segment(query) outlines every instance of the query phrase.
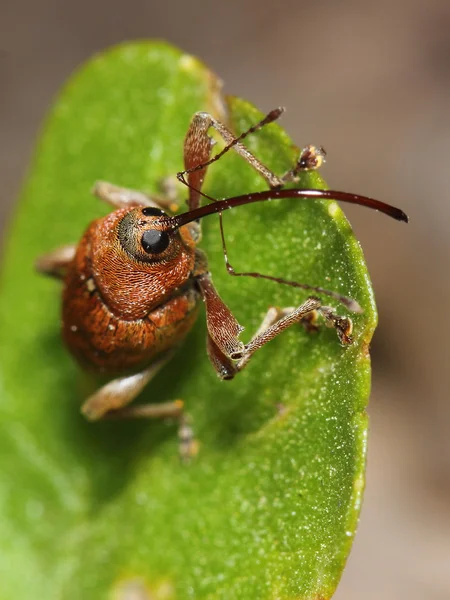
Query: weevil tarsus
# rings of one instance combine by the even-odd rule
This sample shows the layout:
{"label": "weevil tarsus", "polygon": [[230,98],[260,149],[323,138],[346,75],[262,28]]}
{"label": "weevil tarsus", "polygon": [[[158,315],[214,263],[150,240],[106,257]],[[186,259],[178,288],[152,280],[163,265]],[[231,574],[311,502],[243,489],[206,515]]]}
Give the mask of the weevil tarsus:
{"label": "weevil tarsus", "polygon": [[295,166],[290,170],[289,170],[282,176],[283,184],[294,182],[297,182],[300,174],[302,171],[316,170],[322,166],[326,158],[326,152],[323,147],[317,147],[313,145],[307,145],[302,150]]}

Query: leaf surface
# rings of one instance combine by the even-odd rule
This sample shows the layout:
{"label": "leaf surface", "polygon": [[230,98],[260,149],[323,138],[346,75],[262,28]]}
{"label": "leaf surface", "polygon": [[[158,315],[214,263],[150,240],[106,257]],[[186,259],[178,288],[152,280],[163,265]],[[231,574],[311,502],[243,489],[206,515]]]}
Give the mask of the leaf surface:
{"label": "leaf surface", "polygon": [[[316,335],[295,326],[255,354],[247,369],[230,382],[219,382],[206,357],[204,313],[176,358],[157,377],[141,397],[145,401],[185,400],[201,445],[198,458],[189,466],[179,464],[175,424],[158,422],[87,423],[78,411],[91,386],[62,345],[59,332],[60,283],[35,274],[34,259],[58,246],[77,241],[90,221],[109,210],[89,194],[97,179],[156,193],[161,180],[182,169],[183,140],[193,113],[202,110],[226,119],[237,134],[260,119],[260,113],[243,99],[222,99],[217,78],[199,61],[163,43],[142,42],[120,46],[94,58],[74,75],[58,98],[45,124],[6,247],[0,298],[0,537],[0,597],[96,600],[100,598],[128,599],[134,587],[143,599],[243,599],[329,598],[337,585],[354,536],[363,491],[367,419],[364,412],[370,388],[369,344],[376,322],[376,312],[363,255],[341,210],[334,202],[279,200],[235,209],[223,215],[230,260],[238,271],[255,271],[326,287],[357,299],[365,313],[354,316],[355,344],[341,348],[334,331],[323,327]],[[248,341],[270,305],[291,306],[300,304],[308,293],[261,280],[228,277],[224,267],[217,217],[205,218],[202,248],[207,252],[216,288],[245,329],[241,339]],[[231,152],[209,168],[205,191],[219,198],[266,188],[262,180],[242,159]],[[280,175],[292,166],[298,151],[276,123],[248,138],[248,147]],[[300,187],[324,187],[317,172],[303,175]]]}

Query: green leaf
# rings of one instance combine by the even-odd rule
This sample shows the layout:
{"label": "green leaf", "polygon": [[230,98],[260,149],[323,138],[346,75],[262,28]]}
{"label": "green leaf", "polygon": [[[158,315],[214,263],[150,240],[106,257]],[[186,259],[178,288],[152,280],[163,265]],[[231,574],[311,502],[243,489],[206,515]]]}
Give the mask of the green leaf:
{"label": "green leaf", "polygon": [[[354,316],[355,344],[341,348],[334,331],[324,328],[314,336],[295,326],[259,351],[233,382],[218,381],[205,352],[204,314],[177,356],[146,390],[142,398],[156,402],[184,398],[200,441],[200,454],[189,467],[178,462],[176,425],[162,422],[85,422],[78,410],[89,386],[63,346],[59,334],[60,283],[37,275],[32,267],[37,256],[65,243],[76,242],[90,221],[108,210],[89,194],[95,179],[157,192],[160,180],[182,169],[183,139],[193,112],[203,110],[223,118],[224,104],[217,79],[199,61],[164,44],[141,42],[117,47],[95,58],[75,74],[60,95],[47,120],[7,243],[0,302],[0,399],[1,403],[0,468],[0,598],[127,599],[126,590],[141,589],[143,599],[232,599],[329,598],[337,585],[355,532],[363,489],[367,419],[364,411],[370,388],[369,343],[377,320],[372,293],[360,246],[336,203],[283,200],[238,208],[223,215],[231,263],[239,270],[252,270],[322,286],[356,298],[366,312]],[[298,306],[308,294],[267,281],[229,277],[224,267],[217,217],[205,219],[202,247],[208,254],[215,284],[224,300],[246,328],[242,338],[247,341],[270,305]],[[206,191],[221,198],[265,188],[264,182],[242,159],[231,152],[209,168]],[[280,175],[292,166],[297,153],[290,139],[275,123],[247,139],[249,148]],[[226,100],[230,126],[238,133],[260,118],[260,112],[241,99]],[[302,187],[325,186],[317,172],[302,176]]]}

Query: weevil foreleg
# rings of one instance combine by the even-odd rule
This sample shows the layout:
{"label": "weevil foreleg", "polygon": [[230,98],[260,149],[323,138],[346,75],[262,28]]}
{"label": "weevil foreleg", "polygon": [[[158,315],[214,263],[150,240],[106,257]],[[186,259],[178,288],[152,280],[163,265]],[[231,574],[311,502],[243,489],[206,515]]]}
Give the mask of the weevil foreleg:
{"label": "weevil foreleg", "polygon": [[[263,177],[271,188],[277,188],[282,186],[284,181],[274,173],[248,150],[240,140],[259,129],[268,123],[273,121],[281,115],[283,109],[275,109],[261,121],[248,130],[238,138],[222,123],[206,112],[197,112],[192,119],[184,142],[184,156],[185,170],[178,175],[182,176],[187,175],[190,188],[188,204],[190,210],[197,208],[200,203],[200,193],[207,167],[218,159],[231,148],[235,151]],[[227,145],[221,152],[211,158],[210,155],[213,142],[208,133],[210,128],[215,129],[220,135]]]}
{"label": "weevil foreleg", "polygon": [[[236,137],[225,125],[208,113],[202,112],[196,113],[192,120],[186,136],[184,148],[185,170],[177,174],[178,178],[185,183],[184,175],[188,175],[189,199],[188,203],[190,210],[198,207],[200,202],[200,193],[207,167],[232,149],[236,152],[265,179],[270,188],[274,189],[282,187],[288,183],[298,181],[299,172],[319,169],[325,160],[326,153],[323,148],[309,145],[302,149],[295,165],[280,177],[271,170],[251,153],[242,142],[244,138],[279,118],[284,111],[284,108],[276,108],[270,112],[261,120]],[[211,149],[213,142],[208,133],[210,128],[215,129],[226,143],[226,147],[210,158]]]}
{"label": "weevil foreleg", "polygon": [[77,246],[75,245],[66,245],[38,258],[35,264],[36,269],[41,273],[61,279],[63,279],[66,273],[67,268],[69,264],[75,257]]}
{"label": "weevil foreleg", "polygon": [[249,343],[244,345],[238,338],[242,328],[218,294],[213,285],[209,274],[203,274],[198,279],[199,286],[205,303],[208,333],[208,355],[218,375],[223,379],[232,379],[236,373],[245,367],[255,352],[288,328],[297,323],[303,324],[307,330],[316,330],[315,322],[319,314],[323,317],[327,326],[334,327],[342,344],[347,345],[351,343],[352,322],[350,318],[338,316],[331,307],[323,306],[318,297],[311,297],[298,307],[281,309],[270,308],[259,328]]}
{"label": "weevil foreleg", "polygon": [[292,325],[298,323],[303,325],[307,331],[314,331],[317,329],[316,322],[319,314],[324,317],[326,326],[335,328],[340,341],[344,345],[348,345],[352,343],[351,333],[352,331],[352,322],[350,318],[338,316],[331,307],[322,306],[319,298],[311,297],[296,309],[290,308],[279,309],[272,307],[269,309],[259,328],[249,343],[245,345],[244,351],[236,366],[238,371],[242,370],[247,364],[254,353],[268,342],[273,339],[286,329]]}
{"label": "weevil foreleg", "polygon": [[115,208],[132,208],[142,206],[159,208],[163,210],[167,210],[174,211],[178,208],[172,196],[167,198],[162,196],[156,195],[150,196],[140,191],[132,189],[120,187],[105,181],[97,181],[92,189],[92,193],[100,199],[109,204]]}
{"label": "weevil foreleg", "polygon": [[82,406],[81,411],[88,420],[95,421],[102,419],[154,418],[174,418],[178,420],[179,424],[180,455],[182,459],[187,460],[196,454],[197,445],[194,439],[189,417],[184,411],[184,402],[180,400],[158,404],[148,404],[128,406],[143,390],[150,381],[173,356],[173,352],[170,352],[153,363],[143,371],[135,374],[117,378],[107,383],[87,399]]}

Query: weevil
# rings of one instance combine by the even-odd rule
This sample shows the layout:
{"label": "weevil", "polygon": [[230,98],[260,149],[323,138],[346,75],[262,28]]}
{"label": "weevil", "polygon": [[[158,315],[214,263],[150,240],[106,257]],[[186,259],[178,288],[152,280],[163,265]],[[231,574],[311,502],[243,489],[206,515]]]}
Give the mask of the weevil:
{"label": "weevil", "polygon": [[[178,179],[187,186],[187,213],[170,215],[171,200],[153,197],[141,192],[98,181],[92,192],[114,207],[114,211],[90,224],[78,244],[63,247],[37,260],[38,271],[62,279],[62,335],[69,350],[83,367],[110,376],[111,380],[85,400],[81,410],[87,419],[94,421],[107,417],[174,417],[180,420],[181,453],[185,458],[193,453],[193,437],[180,400],[160,404],[130,405],[161,368],[168,362],[194,324],[202,301],[206,310],[207,334],[207,353],[214,369],[221,379],[230,380],[246,366],[255,352],[293,324],[301,323],[312,329],[320,315],[327,325],[336,329],[340,341],[344,346],[351,343],[352,321],[322,303],[319,296],[327,295],[342,303],[351,311],[361,310],[355,301],[332,291],[259,273],[237,273],[228,261],[221,213],[233,207],[275,198],[332,199],[361,205],[378,210],[400,221],[408,221],[402,210],[370,198],[334,190],[286,188],[287,183],[295,183],[301,170],[317,169],[324,160],[324,150],[310,146],[303,149],[294,167],[281,177],[275,174],[246,148],[242,139],[279,117],[284,109],[277,108],[238,137],[209,114],[201,112],[193,116],[184,141],[184,171],[178,173]],[[230,275],[261,277],[280,283],[313,291],[313,295],[295,308],[269,309],[259,328],[249,342],[244,344],[239,338],[243,329],[214,288],[205,253],[197,247],[201,239],[201,219],[212,214],[219,214],[226,266]],[[234,150],[258,172],[268,184],[268,190],[217,200],[201,191],[208,167],[230,149]],[[225,147],[211,158],[213,141],[208,132],[212,128],[224,139]],[[201,197],[211,202],[201,206]]]}

